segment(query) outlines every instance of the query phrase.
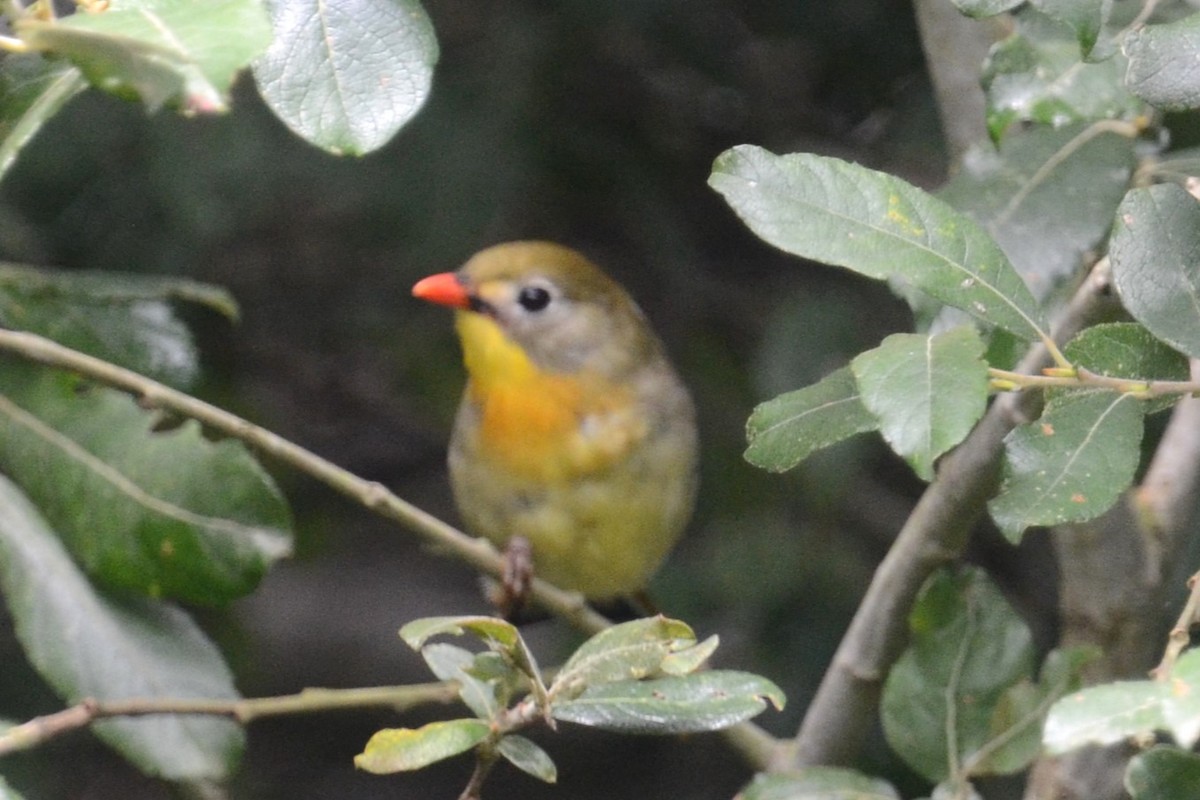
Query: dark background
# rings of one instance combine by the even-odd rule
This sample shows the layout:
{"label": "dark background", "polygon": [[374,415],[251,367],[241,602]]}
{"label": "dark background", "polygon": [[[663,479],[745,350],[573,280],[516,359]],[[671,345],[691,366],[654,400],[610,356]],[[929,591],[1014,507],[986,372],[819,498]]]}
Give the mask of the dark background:
{"label": "dark background", "polygon": [[[712,159],[736,143],[841,156],[935,187],[945,176],[946,162],[909,3],[898,0],[627,0],[623,2],[426,0],[442,50],[429,103],[387,148],[361,159],[337,159],[307,146],[274,119],[244,80],[228,117],[186,120],[91,93],[77,100],[38,137],[0,188],[0,258],[55,266],[183,275],[228,286],[243,307],[236,327],[203,311],[184,310],[197,330],[208,372],[201,394],[454,521],[443,466],[445,442],[463,378],[449,316],[408,296],[416,278],[455,267],[485,245],[517,238],[549,238],[581,248],[628,287],[652,319],[698,399],[704,445],[702,494],[689,535],[654,583],[654,596],[665,610],[722,639],[717,664],[761,673],[782,685],[791,704],[758,720],[776,734],[793,732],[863,589],[921,486],[874,438],[863,437],[824,452],[786,476],[768,475],[742,461],[745,420],[757,402],[813,381],[911,321],[884,286],[775,252],[748,233],[706,182]],[[484,611],[473,574],[421,549],[412,536],[292,474],[277,473],[298,514],[297,555],[270,573],[256,594],[202,620],[228,653],[245,695],[292,693],[306,686],[355,686],[426,681],[430,675],[394,634],[401,624],[417,616]],[[407,716],[355,712],[254,723],[234,795],[247,798],[455,797],[470,770],[461,758],[415,775],[382,778],[356,773],[350,761],[377,727],[419,724],[453,710],[432,709]],[[717,736],[663,739],[619,737],[565,726],[560,734],[534,733],[560,765],[560,786],[547,788],[502,766],[489,785],[488,797],[729,798],[750,774]],[[17,786],[43,785],[49,798],[167,797],[165,786],[139,776],[83,734],[15,762]],[[575,640],[563,626],[549,621],[528,629],[543,663],[555,662]],[[876,745],[862,766],[920,790]],[[8,622],[0,630],[0,655],[13,662]],[[36,712],[57,707],[45,692],[32,692]]]}

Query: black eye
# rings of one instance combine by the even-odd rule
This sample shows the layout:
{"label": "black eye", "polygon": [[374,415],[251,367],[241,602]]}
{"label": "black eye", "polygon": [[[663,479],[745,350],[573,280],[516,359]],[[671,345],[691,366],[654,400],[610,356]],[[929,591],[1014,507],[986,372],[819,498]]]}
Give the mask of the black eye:
{"label": "black eye", "polygon": [[539,286],[526,286],[521,289],[517,299],[519,304],[528,311],[535,312],[542,310],[550,303],[551,295],[547,289]]}

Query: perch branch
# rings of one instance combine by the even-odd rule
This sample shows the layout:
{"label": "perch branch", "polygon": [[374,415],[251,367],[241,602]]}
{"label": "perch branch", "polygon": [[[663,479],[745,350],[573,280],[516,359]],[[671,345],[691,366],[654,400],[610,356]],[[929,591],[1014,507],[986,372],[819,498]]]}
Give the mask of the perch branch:
{"label": "perch branch", "polygon": [[[132,371],[61,345],[43,337],[25,332],[0,329],[0,348],[47,366],[71,371],[134,395],[147,407],[163,409],[197,421],[217,432],[237,439],[278,461],[315,478],[368,509],[402,525],[420,536],[440,552],[450,553],[479,571],[500,578],[504,567],[503,558],[490,543],[483,539],[471,537],[395,495],[380,483],[365,480],[302,447],[240,417]],[[587,633],[595,633],[609,626],[609,621],[589,607],[580,595],[560,589],[535,577],[530,595],[535,602]]]}

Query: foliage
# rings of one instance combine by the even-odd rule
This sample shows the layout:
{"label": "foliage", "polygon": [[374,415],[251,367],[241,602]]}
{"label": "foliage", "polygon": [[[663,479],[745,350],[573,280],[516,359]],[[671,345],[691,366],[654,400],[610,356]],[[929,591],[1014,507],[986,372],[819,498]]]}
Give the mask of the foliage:
{"label": "foliage", "polygon": [[[1014,32],[994,47],[984,73],[992,142],[977,147],[937,198],[894,177],[832,158],[737,147],[716,158],[710,183],[757,235],[780,249],[891,282],[911,303],[926,332],[893,336],[818,383],[763,403],[749,419],[747,460],[766,469],[789,469],[818,450],[850,436],[875,429],[923,480],[934,479],[937,458],[962,441],[983,414],[986,383],[995,391],[1044,391],[1038,417],[1014,428],[1005,439],[1001,479],[987,508],[1000,529],[1015,543],[1031,528],[1090,520],[1109,510],[1132,484],[1143,457],[1143,419],[1199,388],[1188,380],[1187,358],[1200,357],[1196,253],[1199,206],[1184,175],[1155,171],[1165,148],[1161,111],[1197,108],[1190,32],[1200,17],[1167,3],[1150,20],[1114,20],[1110,2],[955,2],[973,17],[1013,11]],[[1077,681],[1083,653],[1051,652],[1033,683],[1033,653],[1023,624],[981,574],[932,577],[912,614],[911,643],[888,676],[881,712],[892,748],[916,771],[958,793],[977,775],[1022,770],[1038,753],[1039,720],[1048,714],[1044,744],[1054,752],[1168,731],[1187,749],[1197,740],[1189,686],[1192,651],[1152,680],[1100,685],[1049,704]],[[1086,327],[1060,350],[1045,322],[1063,307],[1063,286],[1083,269],[1105,270],[1133,321]],[[1160,748],[1129,765],[1131,792],[1166,797],[1157,780],[1182,788],[1190,757]],[[1039,374],[1012,372],[1007,364],[978,360],[1005,351],[1012,336],[1040,341],[1055,363]]]}
{"label": "foliage", "polygon": [[[281,492],[242,442],[212,439],[196,422],[176,419],[106,387],[7,357],[0,360],[0,467],[8,477],[0,485],[0,589],[29,661],[68,703],[91,698],[237,698],[223,656],[177,604],[222,605],[253,590],[270,565],[291,550],[291,515]],[[416,113],[427,94],[437,47],[421,6],[376,0],[327,4],[274,3],[267,7],[258,0],[115,0],[110,3],[81,3],[78,12],[56,18],[47,3],[34,3],[13,19],[0,72],[0,176],[40,128],[88,85],[141,103],[151,112],[165,106],[189,115],[225,112],[232,83],[252,61],[265,98],[286,122],[314,144],[337,152],[362,153],[380,146]],[[233,319],[238,309],[224,290],[181,279],[52,270],[7,263],[0,268],[0,325],[47,336],[172,386],[189,389],[200,375],[196,348],[175,304],[199,304]],[[157,716],[98,722],[96,732],[146,772],[179,781],[227,777],[240,755],[243,733],[231,723],[201,716]],[[375,61],[355,57],[365,36],[390,41]],[[321,98],[335,86],[360,88],[339,94],[336,108]]]}
{"label": "foliage", "polygon": [[[783,693],[768,680],[741,672],[716,670],[698,671],[717,645],[715,637],[699,643],[687,624],[658,616],[616,625],[593,636],[576,650],[549,680],[539,668],[516,627],[502,620],[484,617],[445,617],[417,620],[400,629],[401,638],[421,653],[437,678],[458,682],[460,698],[476,717],[429,723],[417,729],[387,729],[377,732],[354,762],[362,769],[380,774],[414,770],[472,749],[477,751],[477,774],[483,774],[499,757],[543,781],[553,783],[558,773],[551,759],[539,746],[516,732],[538,722],[564,721],[624,733],[655,734],[694,733],[724,729],[759,714],[769,702],[782,709]],[[487,646],[478,653],[444,643],[429,643],[433,636],[473,634]]]}
{"label": "foliage", "polygon": [[[953,0],[969,16],[1009,15],[1013,26],[981,67],[989,141],[977,143],[951,181],[934,194],[894,176],[834,157],[738,145],[717,156],[708,183],[759,238],[785,252],[886,282],[911,304],[918,330],[890,336],[817,382],[762,403],[747,421],[749,462],[781,472],[850,437],[876,431],[921,481],[938,481],[945,456],[968,440],[1005,391],[1039,395],[1033,417],[1009,428],[987,508],[997,528],[1015,544],[1034,528],[1092,520],[1111,509],[1133,485],[1149,448],[1145,420],[1200,389],[1189,377],[1188,359],[1200,358],[1200,212],[1195,195],[1200,159],[1168,149],[1200,103],[1194,48],[1200,17],[1183,1],[1114,6],[1109,0]],[[101,385],[6,355],[0,365],[0,587],[27,660],[68,704],[101,699],[238,699],[225,659],[180,605],[223,605],[253,590],[268,568],[291,549],[287,501],[248,447]],[[226,112],[234,80],[248,70],[267,105],[303,140],[340,156],[379,149],[418,113],[428,95],[439,48],[428,17],[416,0],[110,0],[90,0],[61,18],[42,0],[11,8],[0,73],[0,177],[47,121],[88,87],[187,116]],[[887,672],[879,711],[889,746],[941,796],[969,797],[981,776],[1021,772],[1042,753],[1167,734],[1177,743],[1147,749],[1129,762],[1125,783],[1134,800],[1182,797],[1198,776],[1197,650],[1170,648],[1154,678],[1079,688],[1090,649],[1056,649],[1038,660],[1027,625],[982,570],[950,567],[929,577],[908,615],[907,645]],[[376,732],[354,763],[372,773],[409,772],[472,750],[477,764],[469,795],[500,760],[548,783],[558,778],[551,756],[522,732],[536,725],[578,724],[628,734],[679,734],[728,729],[783,701],[783,691],[757,674],[703,668],[718,643],[662,616],[614,626],[591,637],[554,672],[543,670],[517,627],[490,617],[436,617],[409,622],[400,633],[438,679],[453,684],[471,716]],[[235,316],[237,308],[222,289],[188,281],[0,266],[0,326],[46,336],[172,387],[192,389],[201,370],[180,303]],[[159,715],[100,720],[95,733],[148,774],[184,781],[226,778],[236,765],[244,735],[235,724],[205,716]],[[738,795],[743,798],[895,798],[887,782],[849,770],[819,767],[760,774]],[[1086,274],[1114,287],[1126,318],[1086,327],[1060,344],[1053,324]],[[467,634],[483,644],[475,651],[439,640]],[[17,796],[0,778],[0,797]]]}

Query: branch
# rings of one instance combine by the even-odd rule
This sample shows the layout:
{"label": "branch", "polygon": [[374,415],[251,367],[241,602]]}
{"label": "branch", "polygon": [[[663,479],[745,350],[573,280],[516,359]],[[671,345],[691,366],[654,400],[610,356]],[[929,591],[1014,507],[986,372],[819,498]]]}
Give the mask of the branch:
{"label": "branch", "polygon": [[[1016,393],[999,396],[965,441],[941,461],[934,481],[928,486],[877,570],[794,739],[778,749],[770,767],[777,770],[817,764],[843,764],[852,760],[875,717],[884,678],[903,647],[907,637],[907,618],[920,587],[935,569],[961,556],[974,523],[984,510],[994,488],[1005,435],[1036,412],[1037,395]],[[1091,272],[1057,322],[1054,333],[1056,341],[1066,341],[1098,315],[1107,304],[1109,274],[1104,261]],[[1036,344],[1020,365],[1019,372],[1034,373],[1049,359],[1045,346]]]}
{"label": "branch", "polygon": [[244,725],[263,717],[370,707],[387,707],[400,712],[424,704],[450,702],[458,696],[458,686],[454,681],[403,686],[344,689],[306,689],[294,695],[228,700],[145,698],[104,701],[88,698],[76,705],[54,713],[38,717],[0,732],[0,756],[35,747],[64,734],[80,729],[103,718],[174,714],[224,716]]}
{"label": "branch", "polygon": [[[320,481],[375,513],[400,523],[433,545],[437,551],[457,557],[481,572],[501,578],[505,560],[487,540],[471,537],[394,495],[381,484],[365,480],[260,426],[132,371],[66,347],[38,335],[0,328],[0,348],[47,366],[71,371],[138,397],[143,406],[163,409],[199,422],[217,432],[239,440],[274,459]],[[595,633],[611,625],[610,621],[589,607],[580,594],[565,591],[535,577],[529,595],[534,601],[586,633]],[[723,732],[731,745],[757,770],[766,767],[777,741],[752,723],[742,723]],[[69,708],[63,714],[83,713]]]}
{"label": "branch", "polygon": [[[145,407],[163,409],[197,421],[217,432],[239,440],[276,460],[318,480],[375,513],[401,524],[427,541],[439,552],[449,553],[485,574],[501,577],[504,559],[488,541],[470,536],[398,497],[378,482],[367,481],[286,439],[235,415],[127,369],[63,346],[32,333],[0,329],[0,348],[50,367],[72,371],[101,383],[134,394]],[[609,626],[608,620],[590,608],[579,594],[563,590],[535,577],[530,594],[534,601],[586,633],[595,633]]]}
{"label": "branch", "polygon": [[[1148,583],[1156,587],[1164,580],[1164,571],[1178,560],[1181,540],[1189,531],[1200,490],[1200,397],[1185,397],[1177,404],[1141,483],[1131,495],[1131,503],[1145,542],[1147,553]],[[1191,365],[1193,378],[1200,377],[1200,361],[1193,359]]]}

